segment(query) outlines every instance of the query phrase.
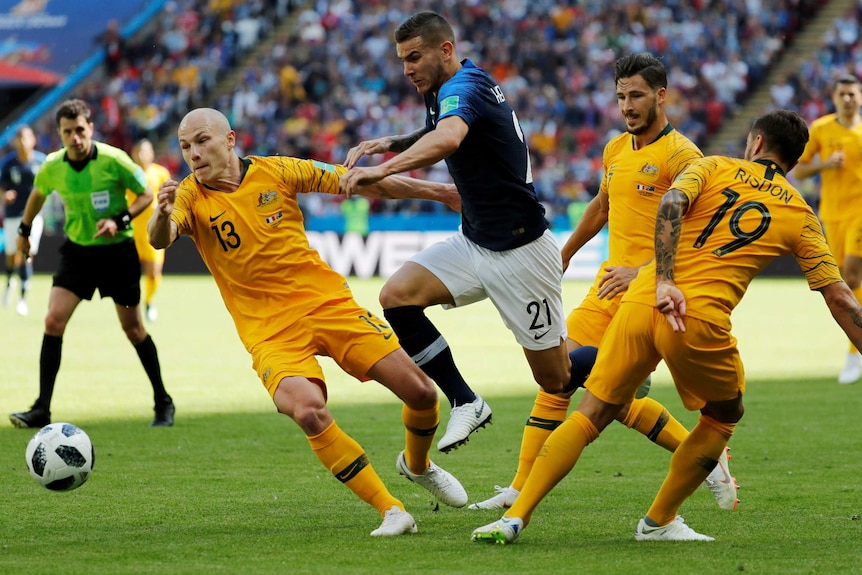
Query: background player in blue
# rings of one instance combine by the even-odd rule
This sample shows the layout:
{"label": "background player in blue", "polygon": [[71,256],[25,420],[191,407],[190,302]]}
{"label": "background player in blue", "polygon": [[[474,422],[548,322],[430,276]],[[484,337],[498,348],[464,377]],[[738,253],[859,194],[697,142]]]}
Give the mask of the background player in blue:
{"label": "background player in blue", "polygon": [[[5,158],[0,169],[0,189],[5,209],[3,229],[5,240],[6,268],[7,277],[3,298],[3,306],[10,304],[13,275],[17,269],[20,279],[20,298],[15,310],[21,315],[27,315],[28,309],[26,298],[30,278],[32,274],[32,257],[26,257],[17,250],[17,234],[26,203],[33,188],[35,176],[46,157],[45,154],[35,149],[36,137],[31,127],[26,124],[18,128],[14,141],[15,151]],[[30,238],[31,256],[37,254],[43,227],[41,215],[33,220]]]}
{"label": "background player in blue", "polygon": [[[447,343],[423,311],[429,306],[459,307],[490,298],[523,349],[537,383],[550,394],[572,389],[586,379],[582,369],[572,369],[565,347],[566,327],[561,298],[562,263],[558,245],[550,231],[533,186],[529,154],[518,120],[498,84],[469,59],[459,60],[455,48],[453,30],[447,21],[434,12],[420,12],[407,19],[395,32],[397,57],[403,62],[404,72],[424,98],[427,110],[425,127],[408,135],[385,137],[360,143],[349,151],[345,164],[350,169],[342,178],[342,189],[348,195],[389,175],[430,166],[444,159],[462,198],[462,232],[415,255],[386,282],[379,297],[385,315],[403,347],[444,392],[453,408],[444,436],[438,441],[438,449],[445,452],[466,442],[470,433],[491,421],[491,408],[469,387],[457,369]],[[375,167],[354,167],[364,155],[399,152],[395,157]],[[586,347],[573,353],[594,356],[595,348]]]}

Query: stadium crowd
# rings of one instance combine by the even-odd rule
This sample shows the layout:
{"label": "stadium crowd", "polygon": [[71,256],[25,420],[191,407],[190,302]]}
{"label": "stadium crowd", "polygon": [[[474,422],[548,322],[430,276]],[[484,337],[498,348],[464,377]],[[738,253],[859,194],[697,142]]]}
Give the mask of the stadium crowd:
{"label": "stadium crowd", "polygon": [[[572,200],[588,198],[598,186],[603,145],[619,131],[618,110],[612,90],[612,62],[628,52],[649,51],[664,55],[669,71],[673,97],[668,112],[672,123],[700,144],[719,127],[725,114],[736,109],[743,95],[764,76],[770,62],[818,3],[801,1],[726,2],[677,1],[660,3],[552,2],[543,0],[534,2],[514,1],[495,4],[439,2],[421,3],[456,23],[464,54],[492,72],[515,109],[529,141],[538,191],[547,208],[562,212]],[[272,52],[246,73],[247,82],[219,107],[232,110],[234,125],[243,126],[249,135],[243,144],[249,152],[311,156],[331,161],[342,161],[351,142],[409,131],[425,118],[421,99],[402,75],[388,38],[379,31],[391,29],[419,6],[415,2],[321,2],[316,9],[299,13],[297,26],[276,42]],[[379,201],[374,210],[436,209],[425,203],[391,205]],[[335,202],[317,201],[310,209],[315,213],[338,211]],[[430,173],[431,178],[446,176],[442,170]]]}
{"label": "stadium crowd", "polygon": [[781,80],[770,87],[771,105],[775,108],[786,108],[798,111],[809,123],[831,111],[830,94],[836,77],[847,73],[862,77],[862,43],[860,43],[859,24],[862,19],[862,0],[854,5],[844,18],[836,19],[824,38],[818,50],[810,57],[802,59]]}
{"label": "stadium crowd", "polygon": [[[669,72],[669,102],[666,108],[671,123],[701,146],[765,76],[770,64],[824,0],[670,0],[665,2],[512,0],[498,3],[436,1],[338,0],[309,3],[293,0],[175,0],[138,36],[121,42],[106,61],[103,74],[84,83],[75,95],[98,104],[102,140],[128,150],[140,136],[164,143],[157,160],[178,176],[185,175],[175,140],[170,137],[180,116],[193,106],[208,105],[224,111],[242,136],[238,144],[242,154],[280,154],[342,162],[350,145],[364,139],[411,130],[424,121],[423,101],[404,77],[391,45],[391,29],[416,9],[433,9],[456,24],[462,52],[490,71],[500,83],[529,140],[536,186],[547,209],[561,214],[572,200],[586,200],[596,191],[601,175],[601,149],[621,128],[612,84],[613,60],[628,52],[649,51],[663,56]],[[853,17],[837,23],[823,49],[800,65],[772,92],[777,104],[800,109],[809,120],[828,106],[827,87],[836,67],[862,69],[857,27],[847,25],[858,20],[858,6]],[[426,202],[391,202],[375,200],[371,212],[441,210]],[[302,206],[310,214],[338,214],[338,201],[311,195]],[[37,127],[40,150],[54,150],[60,146],[50,117]],[[442,165],[420,175],[433,179],[448,177]],[[253,62],[238,71],[244,55],[257,48]],[[218,84],[232,71],[236,75],[228,91]],[[286,17],[295,24],[279,27]]]}

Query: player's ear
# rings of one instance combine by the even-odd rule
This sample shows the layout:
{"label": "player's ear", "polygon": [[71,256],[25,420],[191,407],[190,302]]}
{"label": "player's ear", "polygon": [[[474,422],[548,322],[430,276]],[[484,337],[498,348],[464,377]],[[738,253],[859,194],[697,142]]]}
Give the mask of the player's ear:
{"label": "player's ear", "polygon": [[447,60],[454,56],[455,51],[454,44],[450,41],[446,39],[440,46],[441,53],[446,61]]}
{"label": "player's ear", "polygon": [[755,149],[755,153],[758,154],[764,151],[766,147],[766,143],[764,138],[762,134],[757,134],[755,138],[755,143],[754,141]]}

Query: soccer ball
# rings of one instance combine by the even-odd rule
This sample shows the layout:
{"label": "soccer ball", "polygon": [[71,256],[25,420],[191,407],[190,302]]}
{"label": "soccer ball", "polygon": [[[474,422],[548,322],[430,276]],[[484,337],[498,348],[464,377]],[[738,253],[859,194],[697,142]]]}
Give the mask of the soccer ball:
{"label": "soccer ball", "polygon": [[83,430],[70,423],[52,423],[42,428],[32,437],[27,446],[25,457],[30,474],[36,482],[50,490],[57,491],[69,491],[82,485],[88,478],[93,468],[94,460],[94,450],[91,440]]}

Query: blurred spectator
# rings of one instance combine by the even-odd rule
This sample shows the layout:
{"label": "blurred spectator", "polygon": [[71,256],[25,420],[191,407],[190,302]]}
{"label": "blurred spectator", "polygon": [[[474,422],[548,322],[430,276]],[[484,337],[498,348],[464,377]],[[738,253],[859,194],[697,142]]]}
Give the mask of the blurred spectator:
{"label": "blurred spectator", "polygon": [[[667,114],[673,125],[702,147],[765,76],[770,64],[825,0],[679,0],[645,3],[635,0],[510,0],[498,3],[435,1],[415,2],[339,0],[312,3],[296,0],[173,0],[140,35],[121,44],[121,57],[106,62],[105,75],[81,85],[76,95],[101,104],[98,122],[106,142],[128,149],[132,142],[145,137],[158,142],[173,131],[182,112],[206,104],[229,112],[231,122],[243,136],[238,144],[242,153],[291,155],[340,162],[346,157],[342,134],[355,141],[408,131],[424,120],[424,111],[391,48],[391,31],[414,10],[435,10],[455,24],[461,52],[494,74],[518,117],[531,150],[534,178],[543,200],[555,213],[565,213],[569,203],[594,194],[601,177],[601,152],[605,143],[617,134],[617,100],[605,88],[612,77],[614,60],[625,53],[649,51],[662,56],[669,71]],[[837,71],[862,73],[862,56],[857,25],[862,9],[858,7],[836,23],[813,58],[803,61],[772,93],[773,102],[797,108],[808,120],[822,115],[829,104],[822,99]],[[219,80],[236,67],[242,54],[257,47],[275,30],[278,39],[241,72],[230,92],[215,94]],[[425,203],[373,201],[370,212],[441,210]],[[336,214],[341,210],[331,199],[307,196],[302,207],[309,215]],[[187,173],[173,138],[167,138],[169,148],[158,159],[180,178]],[[42,150],[59,148],[55,130],[40,133]],[[286,17],[294,18],[290,26],[275,28]],[[438,177],[427,170],[412,175]]]}
{"label": "blurred spectator", "polygon": [[120,33],[118,21],[112,19],[108,22],[106,31],[100,39],[102,45],[105,51],[105,57],[104,61],[105,69],[105,74],[110,77],[115,76],[119,68],[121,62],[125,56],[125,42]]}

